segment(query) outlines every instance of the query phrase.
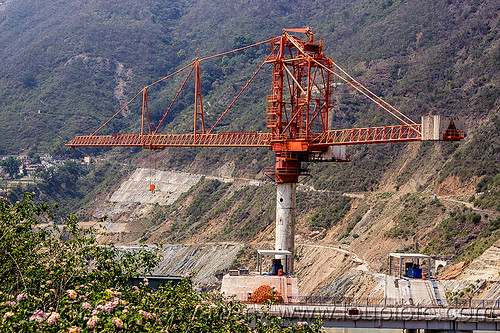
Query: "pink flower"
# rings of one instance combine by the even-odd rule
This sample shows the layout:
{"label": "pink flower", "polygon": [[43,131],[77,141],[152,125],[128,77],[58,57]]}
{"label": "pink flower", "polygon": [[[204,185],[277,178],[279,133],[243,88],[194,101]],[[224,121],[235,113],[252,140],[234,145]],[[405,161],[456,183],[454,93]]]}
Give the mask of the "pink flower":
{"label": "pink flower", "polygon": [[52,282],[53,281],[49,280],[45,283],[48,285],[52,284]]}
{"label": "pink flower", "polygon": [[82,329],[79,327],[75,326],[71,326],[70,328],[69,326],[68,333],[77,333],[81,331]]}
{"label": "pink flower", "polygon": [[27,299],[28,295],[25,291],[24,293],[22,293],[18,295],[17,294],[16,300],[19,302],[25,299]]}
{"label": "pink flower", "polygon": [[55,323],[60,317],[60,315],[56,312],[52,312],[48,318],[47,321],[47,323],[51,324],[51,325]]}
{"label": "pink flower", "polygon": [[117,328],[123,328],[123,322],[120,318],[116,317],[115,316],[112,320],[112,324],[113,322]]}
{"label": "pink flower", "polygon": [[12,307],[16,305],[17,303],[13,301],[8,301],[7,300],[6,305],[11,306],[12,306]]}
{"label": "pink flower", "polygon": [[87,322],[87,327],[92,329],[93,328],[94,328],[99,320],[99,318],[95,315],[93,315]]}
{"label": "pink flower", "polygon": [[68,290],[66,291],[71,299],[75,299],[77,298],[77,294],[75,290],[69,289],[71,290]]}
{"label": "pink flower", "polygon": [[84,309],[89,309],[91,306],[91,304],[87,302],[83,302],[85,303],[82,303],[81,307]]}
{"label": "pink flower", "polygon": [[94,316],[98,315],[99,314],[99,310],[93,310],[91,314]]}
{"label": "pink flower", "polygon": [[39,323],[42,323],[46,317],[48,315],[41,310],[36,310],[33,314],[29,319],[29,321],[35,321]]}
{"label": "pink flower", "polygon": [[104,310],[110,313],[111,312],[113,311],[114,307],[114,303],[110,301],[111,302],[108,302],[104,305],[103,310]]}
{"label": "pink flower", "polygon": [[4,320],[7,318],[14,316],[14,312],[10,311],[9,311],[5,313],[4,316]]}
{"label": "pink flower", "polygon": [[149,319],[155,316],[156,315],[142,310],[139,310],[139,314],[143,316],[144,316],[145,319]]}

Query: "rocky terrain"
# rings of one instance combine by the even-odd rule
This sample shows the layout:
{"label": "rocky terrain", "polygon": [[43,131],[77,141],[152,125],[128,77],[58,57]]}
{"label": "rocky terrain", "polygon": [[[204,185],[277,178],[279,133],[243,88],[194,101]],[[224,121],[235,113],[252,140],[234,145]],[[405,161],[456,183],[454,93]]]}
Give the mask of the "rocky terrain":
{"label": "rocky terrain", "polygon": [[[415,186],[410,182],[395,192],[386,191],[391,185],[383,182],[378,191],[361,193],[346,193],[353,201],[342,222],[322,234],[308,231],[304,226],[304,213],[299,211],[298,232],[296,243],[296,275],[299,279],[299,286],[301,295],[342,295],[354,297],[372,297],[395,296],[382,287],[387,279],[383,273],[387,268],[388,254],[409,246],[419,249],[418,238],[412,237],[407,240],[387,238],[386,234],[394,225],[393,219],[405,209],[403,198],[414,191]],[[266,185],[262,181],[154,170],[138,169],[95,211],[94,216],[106,213],[109,217],[108,221],[101,223],[106,229],[105,239],[128,245],[161,240],[156,233],[168,230],[168,222],[148,224],[144,221],[158,205],[171,206],[180,198],[190,201],[191,196],[184,197],[202,178],[219,180],[230,184],[228,191],[232,193],[244,187],[257,187]],[[273,249],[274,225],[271,225],[249,242],[210,242],[201,244],[195,240],[200,239],[199,235],[194,235],[181,244],[165,245],[162,262],[155,273],[181,275],[195,272],[195,283],[206,289],[217,289],[221,281],[215,277],[217,272],[226,272],[231,268],[256,270],[256,249]],[[472,284],[479,286],[470,296],[490,298],[499,296],[500,249],[498,241],[472,261],[462,261],[439,272],[439,285],[442,296],[449,292],[458,294]],[[499,213],[490,210],[484,211],[472,206],[459,191],[469,187],[454,180],[457,189],[443,197],[437,196],[442,206],[426,230],[418,230],[422,234],[431,232],[447,215],[442,212],[457,209],[471,209],[481,214],[488,214],[489,221],[495,219]],[[354,216],[362,216],[351,230],[349,237],[338,239]],[[306,195],[325,193],[306,186],[299,186],[299,190]],[[147,186],[153,178],[157,188],[153,194]],[[430,191],[422,201],[432,199]],[[83,224],[96,224],[89,220]],[[218,226],[213,226],[214,230],[219,230]],[[143,239],[146,233],[148,240]],[[414,291],[419,287],[413,286]]]}
{"label": "rocky terrain", "polygon": [[[327,0],[303,1],[185,0],[169,1],[8,0],[0,2],[0,155],[24,156],[34,165],[47,153],[65,162],[35,173],[36,181],[6,188],[0,194],[15,203],[26,191],[35,193],[38,200],[57,205],[56,218],[64,221],[66,214],[76,214],[84,224],[107,227],[103,241],[112,241],[125,246],[168,244],[161,273],[183,274],[196,269],[199,283],[204,289],[218,286],[213,272],[241,267],[255,270],[255,250],[274,246],[275,184],[265,175],[265,168],[274,166],[274,154],[265,149],[241,148],[176,148],[152,151],[130,148],[69,148],[64,145],[74,136],[93,133],[144,87],[184,67],[197,58],[237,49],[281,34],[283,28],[315,27],[315,39],[325,39],[325,53],[363,84],[417,122],[425,114],[459,116],[465,123],[465,139],[459,143],[443,142],[394,143],[347,147],[351,163],[308,163],[310,176],[302,180],[297,194],[296,257],[297,274],[303,294],[380,296],[389,252],[423,252],[456,267],[442,269],[443,292],[459,297],[489,297],[497,294],[498,248],[500,233],[500,5],[498,0]],[[267,45],[261,47],[209,60],[201,66],[201,85],[206,123],[212,126],[267,55]],[[216,128],[216,132],[247,131],[266,131],[266,103],[271,87],[272,68],[266,66]],[[345,85],[337,84],[332,92],[335,103],[331,117],[332,129],[395,125],[397,121]],[[195,93],[182,91],[159,130],[162,134],[192,132]],[[148,107],[153,127],[160,121],[183,80],[179,77],[153,87],[148,95]],[[140,133],[141,103],[136,100],[104,127],[100,134]],[[93,162],[88,166],[74,162],[86,157]],[[194,88],[190,78],[185,85]]]}

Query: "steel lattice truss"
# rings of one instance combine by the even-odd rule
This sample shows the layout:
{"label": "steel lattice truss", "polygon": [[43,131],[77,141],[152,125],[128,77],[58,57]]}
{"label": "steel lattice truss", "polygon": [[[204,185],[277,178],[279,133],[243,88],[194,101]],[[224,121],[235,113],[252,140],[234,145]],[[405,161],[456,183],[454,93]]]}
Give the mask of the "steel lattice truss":
{"label": "steel lattice truss", "polygon": [[[133,98],[92,134],[85,136],[77,136],[66,144],[71,147],[96,146],[133,146],[148,149],[162,149],[168,147],[267,147],[276,153],[276,162],[275,173],[277,182],[297,181],[302,171],[300,162],[313,159],[313,155],[327,151],[331,146],[416,141],[422,140],[422,125],[418,124],[358,82],[323,53],[323,41],[315,42],[311,27],[302,29],[283,29],[283,35],[235,50],[196,60],[190,64],[167,76],[145,87]],[[261,45],[267,43],[270,47],[270,52],[259,67],[210,128],[205,122],[201,90],[200,63],[207,60]],[[252,132],[216,132],[216,127],[239,98],[266,63],[273,65],[272,92],[267,98],[266,123],[268,133]],[[398,120],[401,125],[334,130],[329,128],[329,117],[333,110],[334,100],[332,96],[334,80],[347,84]],[[192,133],[173,133],[163,134],[158,131],[192,74],[195,80],[194,91],[195,96]],[[184,72],[188,72],[181,85],[156,128],[152,128],[148,104],[148,89],[167,80],[173,76]],[[106,135],[96,135],[99,131],[130,105],[133,101],[142,97],[142,119],[140,133],[133,133]],[[444,140],[461,140],[464,134],[453,127],[447,130]],[[302,39],[289,33],[304,33],[307,38]],[[336,161],[349,160],[337,157]],[[280,178],[280,170],[287,170],[286,175],[283,171]]]}

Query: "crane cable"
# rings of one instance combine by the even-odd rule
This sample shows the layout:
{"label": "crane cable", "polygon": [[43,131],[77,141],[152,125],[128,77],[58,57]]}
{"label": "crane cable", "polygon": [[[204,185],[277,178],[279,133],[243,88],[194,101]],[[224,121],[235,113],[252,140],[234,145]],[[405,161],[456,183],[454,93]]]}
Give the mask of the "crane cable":
{"label": "crane cable", "polygon": [[194,62],[187,65],[173,73],[147,86],[140,90],[140,92],[138,93],[108,120],[95,131],[89,136],[93,136],[119,114],[129,105],[140,95],[145,93],[143,92],[150,87],[171,77],[176,74],[181,72],[187,68],[191,66],[193,66]]}
{"label": "crane cable", "polygon": [[153,194],[155,189],[155,184],[153,184],[152,177],[151,158],[152,159],[151,157],[152,153],[151,153],[148,159],[149,165],[149,176],[150,186],[150,190]]}
{"label": "crane cable", "polygon": [[[285,32],[286,36],[287,36],[289,41],[296,47],[299,52],[323,68],[337,77],[343,81],[348,84],[360,93],[376,104],[387,112],[406,125],[410,125],[407,121],[414,125],[418,125],[413,120],[408,117],[378,96],[353,78],[332,60],[325,56],[330,62],[351,80],[351,82],[343,77],[315,59],[308,54],[303,51],[295,40],[289,34]],[[395,113],[399,114],[401,116],[408,121],[403,120],[398,116]],[[381,102],[388,106],[386,107],[379,102]],[[365,89],[368,93],[367,93],[361,89]],[[387,108],[391,109],[395,112],[393,112]],[[356,84],[355,86],[353,82]]]}
{"label": "crane cable", "polygon": [[253,74],[251,78],[247,80],[247,82],[243,87],[239,93],[235,96],[233,100],[228,107],[227,107],[208,132],[209,135],[227,113],[241,95],[253,80],[255,77],[270,58],[271,57],[273,53],[270,53],[265,59],[255,72],[253,72]]}
{"label": "crane cable", "polygon": [[[299,44],[295,39],[296,37],[284,32],[288,39],[297,49],[300,53],[315,63],[343,81],[348,84],[360,93],[400,121],[406,125],[416,125],[418,124],[408,117],[356,80],[339,66],[331,59],[325,56],[331,64],[349,79],[349,80],[318,61],[302,50]],[[176,100],[191,74],[195,65],[195,60],[187,65],[168,75],[146,86],[138,93],[118,111],[94,132],[89,136],[93,136],[98,132],[127,107],[142,93],[149,88],[191,67],[191,70],[178,91],[153,134],[155,135]],[[226,114],[231,107],[236,101],[274,52],[274,49],[266,58],[246,84],[232,102],[226,109],[207,133],[211,133],[215,127]],[[277,37],[274,37],[269,39],[233,50],[214,55],[199,59],[199,62],[234,53],[270,42]]]}

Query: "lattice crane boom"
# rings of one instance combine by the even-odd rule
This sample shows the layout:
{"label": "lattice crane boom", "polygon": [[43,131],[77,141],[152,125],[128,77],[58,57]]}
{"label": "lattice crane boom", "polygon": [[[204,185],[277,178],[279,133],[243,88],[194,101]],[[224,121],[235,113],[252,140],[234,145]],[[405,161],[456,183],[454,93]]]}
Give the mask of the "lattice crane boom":
{"label": "lattice crane boom", "polygon": [[[173,73],[147,86],[92,134],[85,136],[77,136],[66,144],[70,147],[101,147],[128,146],[154,150],[169,147],[265,147],[275,152],[276,162],[272,172],[277,183],[276,234],[276,250],[294,251],[295,193],[299,176],[305,173],[301,163],[311,161],[349,161],[350,157],[345,154],[345,145],[351,145],[432,140],[455,141],[463,139],[460,121],[454,118],[438,116],[422,116],[422,123],[418,124],[360,83],[324,54],[322,39],[315,43],[313,30],[307,27],[300,29],[283,29],[283,34],[265,41],[216,55],[196,60]],[[213,127],[208,127],[205,122],[201,90],[200,62],[257,46],[269,42],[270,52],[241,90],[217,119]],[[267,96],[266,125],[268,132],[216,132],[215,128],[266,63],[272,65],[272,79],[271,94]],[[331,117],[334,106],[334,79],[348,85],[398,120],[399,125],[335,130],[331,128]],[[163,134],[158,130],[193,73],[195,91],[192,133],[171,133]],[[148,103],[148,89],[184,71],[188,72],[176,94],[156,128],[151,126]],[[140,133],[97,135],[99,131],[130,105],[136,99],[142,97],[142,113]],[[285,258],[290,274],[293,270],[293,255]],[[304,33],[308,38],[302,39],[289,33]]]}
{"label": "lattice crane boom", "polygon": [[314,152],[324,150],[325,147],[333,145],[348,145],[416,141],[421,141],[421,124],[415,125],[403,125],[376,127],[335,130],[331,130],[315,134],[307,141],[289,140],[284,136],[278,139],[275,145],[271,145],[272,137],[270,133],[250,132],[223,132],[212,134],[205,133],[167,134],[147,134],[129,133],[125,134],[77,136],[66,144],[70,147],[82,147],[86,146],[105,147],[127,146],[134,147],[141,147],[147,149],[162,149],[170,147],[264,147],[297,152],[309,151]]}
{"label": "lattice crane boom", "polygon": [[[307,27],[299,29],[283,29],[283,35],[235,50],[196,60],[173,73],[143,88],[138,94],[92,134],[85,136],[77,136],[66,144],[71,147],[94,146],[134,146],[149,149],[162,149],[168,147],[268,147],[274,151],[301,152],[312,152],[325,151],[328,146],[415,141],[424,140],[422,133],[422,125],[415,122],[358,82],[323,53],[323,41],[315,42],[312,29]],[[200,80],[200,62],[260,45],[266,43],[270,43],[271,52],[243,88],[208,131],[205,127]],[[272,94],[268,96],[267,121],[268,132],[214,132],[216,126],[266,63],[273,64]],[[333,78],[339,79],[364,95],[404,124],[403,125],[331,130],[329,124],[333,107],[332,86]],[[193,132],[177,134],[173,133],[164,134],[157,132],[193,71],[195,75],[195,100],[193,125]],[[148,89],[190,68],[190,70],[157,127],[153,130],[150,122],[148,102]],[[138,97],[142,97],[142,120],[140,133],[133,133],[106,135],[96,134]],[[442,136],[444,140],[460,140],[463,136],[463,132],[457,130]],[[301,39],[288,33],[292,32],[307,34],[307,39]]]}

